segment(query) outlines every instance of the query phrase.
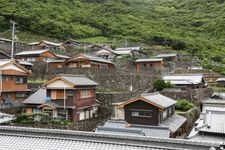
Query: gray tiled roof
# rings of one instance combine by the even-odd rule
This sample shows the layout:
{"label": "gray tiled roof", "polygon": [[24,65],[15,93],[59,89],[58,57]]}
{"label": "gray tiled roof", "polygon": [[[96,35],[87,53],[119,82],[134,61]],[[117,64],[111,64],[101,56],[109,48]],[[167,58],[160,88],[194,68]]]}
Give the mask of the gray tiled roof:
{"label": "gray tiled roof", "polygon": [[149,93],[143,94],[140,96],[150,101],[151,102],[152,102],[164,108],[166,108],[176,104],[176,101],[159,93],[157,92],[153,93]]}
{"label": "gray tiled roof", "polygon": [[112,64],[114,63],[108,60],[106,60],[100,57],[94,56],[93,56],[86,54],[80,53],[82,54],[77,55],[74,57],[73,57],[67,61],[72,61],[77,59],[77,57],[82,56],[88,58],[88,59],[93,61],[105,63]]}
{"label": "gray tiled roof", "polygon": [[100,133],[115,134],[127,135],[138,136],[145,136],[145,134],[142,130],[138,130],[127,128],[128,129],[124,128],[114,128],[110,127],[112,128],[108,127],[101,126],[97,127],[97,128],[95,132]]}
{"label": "gray tiled roof", "polygon": [[185,122],[187,119],[184,117],[177,114],[176,114],[172,115],[172,116],[168,118],[159,125],[162,127],[169,127],[172,133],[176,132]]}
{"label": "gray tiled roof", "polygon": [[82,132],[67,130],[50,129],[28,128],[22,127],[0,126],[0,138],[1,144],[0,149],[14,150],[15,149],[38,149],[47,150],[51,149],[84,150],[179,150],[183,149],[188,150],[208,150],[212,147],[217,150],[222,146],[220,143],[212,143],[206,142],[190,141],[178,139],[153,138],[149,137],[133,136],[127,136],[109,135],[100,133]]}
{"label": "gray tiled roof", "polygon": [[206,126],[202,128],[198,130],[202,132],[216,133],[220,134],[224,134],[225,137],[225,112],[213,111],[209,110],[206,114],[204,120],[207,125],[208,126]]}
{"label": "gray tiled roof", "polygon": [[36,50],[24,51],[14,54],[17,56],[30,55],[34,55],[41,54],[50,50],[47,49],[44,49],[40,50]]}
{"label": "gray tiled roof", "polygon": [[46,89],[40,88],[40,89],[36,91],[36,92],[31,95],[26,99],[22,102],[25,104],[42,104],[46,102]]}
{"label": "gray tiled roof", "polygon": [[64,74],[60,74],[60,78],[61,77],[66,80],[76,85],[81,86],[90,86],[92,85],[95,86],[99,84],[90,79],[84,76],[80,75],[74,75]]}
{"label": "gray tiled roof", "polygon": [[115,134],[119,134],[134,135],[145,136],[156,137],[169,138],[170,132],[169,128],[167,127],[152,126],[146,125],[128,124],[124,121],[111,120],[107,121],[103,127],[98,127],[96,130],[96,132],[106,133]]}

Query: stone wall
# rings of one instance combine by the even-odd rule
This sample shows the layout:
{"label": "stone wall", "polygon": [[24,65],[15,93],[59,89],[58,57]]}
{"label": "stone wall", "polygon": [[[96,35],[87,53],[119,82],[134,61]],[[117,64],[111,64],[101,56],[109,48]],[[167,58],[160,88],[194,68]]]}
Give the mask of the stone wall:
{"label": "stone wall", "polygon": [[181,99],[185,99],[189,100],[193,102],[202,102],[203,100],[208,98],[212,96],[213,92],[214,92],[212,88],[199,88],[201,89],[196,89],[180,90],[167,90],[167,89],[160,92],[162,94],[175,100]]}

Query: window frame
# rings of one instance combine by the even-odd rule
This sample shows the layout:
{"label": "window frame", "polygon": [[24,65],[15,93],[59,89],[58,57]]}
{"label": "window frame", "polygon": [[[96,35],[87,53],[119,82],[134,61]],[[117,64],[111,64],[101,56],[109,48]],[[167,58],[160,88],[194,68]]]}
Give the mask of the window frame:
{"label": "window frame", "polygon": [[153,110],[143,110],[135,109],[131,109],[131,116],[134,117],[148,118],[152,118],[153,116]]}

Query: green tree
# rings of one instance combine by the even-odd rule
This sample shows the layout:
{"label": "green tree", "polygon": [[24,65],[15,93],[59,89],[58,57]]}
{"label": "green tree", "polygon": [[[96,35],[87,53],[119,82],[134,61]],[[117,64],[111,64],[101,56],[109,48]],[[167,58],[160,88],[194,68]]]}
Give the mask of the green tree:
{"label": "green tree", "polygon": [[153,83],[154,88],[158,91],[161,91],[165,88],[172,88],[173,86],[170,82],[166,82],[162,79],[156,79]]}

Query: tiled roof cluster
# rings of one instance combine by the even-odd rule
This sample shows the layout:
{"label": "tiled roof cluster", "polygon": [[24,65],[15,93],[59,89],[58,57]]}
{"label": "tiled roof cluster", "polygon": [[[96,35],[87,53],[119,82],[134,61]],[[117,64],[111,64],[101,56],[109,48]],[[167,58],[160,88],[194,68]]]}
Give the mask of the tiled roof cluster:
{"label": "tiled roof cluster", "polygon": [[55,149],[63,149],[72,150],[76,149],[83,150],[91,150],[95,149],[102,150],[160,150],[179,150],[183,149],[190,150],[206,150],[213,149],[218,150],[223,147],[221,144],[217,143],[202,142],[177,139],[153,138],[149,137],[131,136],[125,136],[111,135],[99,133],[75,131],[66,130],[50,129],[30,128],[22,127],[0,126],[0,135],[1,145],[0,149],[40,149],[44,150]]}

